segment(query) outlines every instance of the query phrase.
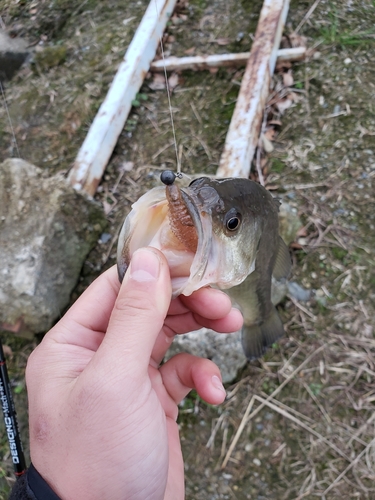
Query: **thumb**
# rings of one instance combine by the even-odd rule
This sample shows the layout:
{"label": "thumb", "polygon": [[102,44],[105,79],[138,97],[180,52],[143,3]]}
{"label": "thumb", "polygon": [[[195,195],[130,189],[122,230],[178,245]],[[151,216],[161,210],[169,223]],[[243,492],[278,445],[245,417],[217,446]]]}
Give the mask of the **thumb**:
{"label": "thumb", "polygon": [[154,248],[147,247],[137,250],[133,255],[129,267],[126,273],[111,315],[107,331],[100,349],[106,352],[105,358],[110,365],[110,369],[114,371],[114,363],[118,362],[122,367],[127,366],[132,373],[147,370],[153,348],[157,337],[163,325],[171,300],[171,284],[168,265],[164,255]]}

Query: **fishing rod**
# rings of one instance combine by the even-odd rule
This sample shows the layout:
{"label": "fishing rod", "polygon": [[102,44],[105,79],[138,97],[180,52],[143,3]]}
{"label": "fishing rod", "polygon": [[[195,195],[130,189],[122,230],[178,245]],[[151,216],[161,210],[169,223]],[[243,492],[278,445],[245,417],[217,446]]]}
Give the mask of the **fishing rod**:
{"label": "fishing rod", "polygon": [[26,463],[19,431],[18,422],[13,398],[3,349],[1,339],[0,340],[0,396],[1,404],[7,437],[10,449],[15,475],[18,477],[22,475],[26,472]]}

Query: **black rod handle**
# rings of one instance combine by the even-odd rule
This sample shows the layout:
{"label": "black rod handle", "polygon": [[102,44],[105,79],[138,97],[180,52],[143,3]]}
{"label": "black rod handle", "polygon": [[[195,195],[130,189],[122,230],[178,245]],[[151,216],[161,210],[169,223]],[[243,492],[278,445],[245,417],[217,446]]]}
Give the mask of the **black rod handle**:
{"label": "black rod handle", "polygon": [[14,402],[12,395],[8,373],[4,354],[2,344],[0,338],[0,397],[5,427],[16,477],[22,475],[26,470],[26,464],[21,440],[19,430],[16,412]]}

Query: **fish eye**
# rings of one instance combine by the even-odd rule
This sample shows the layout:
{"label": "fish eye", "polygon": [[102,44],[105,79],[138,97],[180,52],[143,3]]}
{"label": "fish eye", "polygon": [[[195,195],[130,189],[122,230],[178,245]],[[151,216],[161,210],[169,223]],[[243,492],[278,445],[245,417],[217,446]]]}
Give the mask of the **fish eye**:
{"label": "fish eye", "polygon": [[226,228],[230,231],[235,231],[239,226],[241,222],[241,216],[240,214],[235,212],[234,214],[229,212],[227,215],[226,226]]}

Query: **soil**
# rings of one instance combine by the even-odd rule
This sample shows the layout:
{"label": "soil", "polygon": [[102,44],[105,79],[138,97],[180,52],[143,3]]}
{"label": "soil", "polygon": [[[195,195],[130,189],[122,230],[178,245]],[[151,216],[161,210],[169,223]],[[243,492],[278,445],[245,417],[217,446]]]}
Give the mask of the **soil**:
{"label": "soil", "polygon": [[[311,54],[304,62],[293,64],[293,88],[299,99],[281,117],[282,124],[269,157],[267,185],[276,195],[283,194],[298,211],[304,224],[291,247],[294,262],[293,279],[315,291],[315,299],[308,303],[288,300],[279,308],[288,334],[262,360],[248,364],[236,381],[228,387],[227,401],[218,408],[210,407],[192,393],[181,405],[180,422],[182,445],[186,463],[186,496],[187,500],[220,499],[375,499],[374,383],[375,225],[374,215],[375,139],[374,97],[375,5],[371,0],[326,0],[316,1],[291,1],[285,33],[292,33],[304,21],[298,32],[305,37]],[[5,85],[5,95],[20,156],[52,173],[68,170],[72,163],[146,7],[148,1],[129,2],[88,0],[74,4],[61,0],[0,0],[1,21],[13,34],[27,38],[34,47],[33,62]],[[131,205],[142,193],[159,182],[160,169],[177,165],[166,90],[152,90],[154,78],[149,74],[117,145],[96,196],[104,204],[110,226],[86,261],[72,302],[100,272],[115,263],[116,239],[120,225]],[[216,72],[183,72],[171,97],[179,153],[184,173],[215,173],[235,103],[243,70],[220,70]],[[165,47],[167,55],[206,54],[245,51],[250,47],[262,2],[224,0],[180,2],[179,9],[168,26]],[[28,355],[40,339],[24,340],[2,332],[2,340],[8,347],[8,363],[25,446],[27,452],[27,405],[23,372]],[[0,109],[0,159],[18,154],[4,104]],[[13,477],[5,435],[1,432],[0,497],[6,499]]]}

